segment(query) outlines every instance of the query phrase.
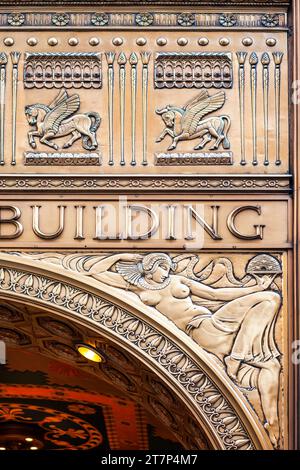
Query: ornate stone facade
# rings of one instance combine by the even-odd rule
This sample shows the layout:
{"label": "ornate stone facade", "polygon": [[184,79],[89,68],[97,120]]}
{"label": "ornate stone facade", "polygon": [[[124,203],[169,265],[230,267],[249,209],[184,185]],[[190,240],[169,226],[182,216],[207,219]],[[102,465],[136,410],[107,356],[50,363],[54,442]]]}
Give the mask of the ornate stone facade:
{"label": "ornate stone facade", "polygon": [[[0,2],[0,295],[9,307],[0,310],[0,337],[19,348],[29,349],[35,341],[23,325],[26,315],[9,305],[11,300],[48,309],[48,315],[38,318],[36,325],[46,336],[39,344],[42,354],[57,355],[78,365],[78,355],[71,342],[79,324],[119,347],[116,362],[106,363],[101,370],[107,380],[138,397],[138,389],[147,389],[147,407],[177,435],[186,448],[257,449],[290,448],[291,419],[285,400],[291,394],[290,369],[287,344],[298,335],[289,327],[293,322],[291,292],[296,283],[292,253],[295,246],[293,216],[294,169],[290,156],[292,132],[289,82],[292,47],[289,26],[289,1],[280,0],[183,1],[120,1]],[[131,356],[154,373],[148,388],[148,376],[124,374],[118,361],[130,361]],[[191,437],[181,431],[173,403],[188,410],[185,423]],[[155,387],[157,396],[148,391]]]}

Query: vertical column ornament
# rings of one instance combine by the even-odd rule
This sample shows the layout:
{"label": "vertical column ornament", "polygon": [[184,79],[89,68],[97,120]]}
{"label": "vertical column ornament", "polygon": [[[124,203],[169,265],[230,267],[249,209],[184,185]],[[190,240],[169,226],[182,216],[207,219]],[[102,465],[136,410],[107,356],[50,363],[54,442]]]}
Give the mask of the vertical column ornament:
{"label": "vertical column ornament", "polygon": [[252,119],[253,145],[253,156],[252,165],[258,165],[257,154],[257,72],[258,56],[254,51],[250,56],[249,61],[251,68],[250,72],[251,92],[251,97]]}
{"label": "vertical column ornament", "polygon": [[114,103],[113,99],[114,91],[114,69],[115,53],[111,52],[106,53],[106,58],[108,66],[108,113],[109,135],[109,165],[114,165],[113,142],[113,117]]}
{"label": "vertical column ornament", "polygon": [[281,92],[281,65],[283,57],[283,53],[279,52],[273,52],[273,56],[275,67],[275,78],[274,76],[275,84],[275,109],[276,131],[276,156],[275,165],[281,165],[280,150],[280,106],[281,102],[280,98]]}
{"label": "vertical column ornament", "polygon": [[137,69],[138,59],[137,54],[133,52],[130,56],[129,60],[131,67],[131,125],[132,133],[131,131],[132,143],[132,152],[131,165],[134,166],[136,165],[136,104],[137,82]]}
{"label": "vertical column ornament", "polygon": [[263,97],[264,119],[264,164],[265,166],[269,165],[268,144],[268,125],[269,119],[268,115],[269,111],[268,112],[269,104],[269,71],[270,57],[268,53],[264,53],[262,56],[261,61],[263,67],[262,76],[263,82],[262,80],[263,86]]}
{"label": "vertical column ornament", "polygon": [[125,53],[121,52],[118,57],[117,61],[119,65],[119,79],[120,101],[120,144],[121,154],[120,165],[124,166],[125,164],[124,142],[125,124],[125,97],[126,75],[126,68],[127,59]]}
{"label": "vertical column ornament", "polygon": [[12,72],[12,154],[11,165],[16,165],[16,124],[17,104],[17,100],[18,78],[18,67],[20,56],[19,52],[14,51],[10,53],[12,63],[13,67]]}
{"label": "vertical column ornament", "polygon": [[0,55],[0,165],[4,165],[4,130],[5,108],[5,98],[6,78],[6,73],[7,61],[8,61],[6,52],[1,52]]}
{"label": "vertical column ornament", "polygon": [[150,59],[151,53],[147,52],[141,52],[141,58],[143,66],[142,73],[142,116],[143,140],[142,165],[148,165],[147,158],[147,124],[148,102],[148,66]]}
{"label": "vertical column ornament", "polygon": [[247,52],[236,52],[239,66],[239,102],[240,120],[241,142],[241,156],[240,165],[246,165],[245,150],[245,61],[247,56]]}

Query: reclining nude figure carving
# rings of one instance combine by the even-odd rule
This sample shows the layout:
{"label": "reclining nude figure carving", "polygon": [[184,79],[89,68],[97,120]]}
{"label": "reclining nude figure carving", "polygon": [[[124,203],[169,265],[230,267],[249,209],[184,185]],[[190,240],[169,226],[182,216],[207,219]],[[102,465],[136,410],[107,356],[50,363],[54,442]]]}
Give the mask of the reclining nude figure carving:
{"label": "reclining nude figure carving", "polygon": [[[280,353],[275,342],[275,324],[281,305],[281,295],[271,287],[275,278],[280,272],[280,264],[278,260],[268,255],[260,255],[255,258],[265,257],[266,263],[274,262],[279,265],[279,272],[275,270],[258,275],[252,273],[239,282],[233,273],[231,260],[221,257],[219,264],[212,262],[214,269],[220,267],[227,271],[227,279],[232,279],[229,287],[212,287],[198,280],[206,277],[195,273],[186,260],[194,259],[194,266],[200,259],[194,255],[183,255],[172,258],[167,253],[152,253],[144,255],[120,253],[99,259],[83,269],[86,274],[108,285],[134,292],[145,305],[153,307],[168,318],[189,335],[201,347],[221,360],[229,377],[241,387],[245,378],[253,385],[255,375],[255,386],[258,391],[265,420],[264,424],[274,446],[278,446],[280,432],[278,413],[279,385],[281,367],[279,359]],[[63,264],[70,269],[71,258],[75,261],[72,254]]]}
{"label": "reclining nude figure carving", "polygon": [[[254,391],[261,407],[264,425],[275,448],[279,446],[280,430],[278,408],[281,367],[280,358],[281,354],[277,347],[275,337],[275,328],[282,301],[280,292],[282,272],[281,263],[277,258],[268,254],[261,254],[245,259],[245,267],[239,259],[240,270],[247,275],[237,277],[234,272],[233,261],[228,257],[218,257],[205,255],[203,259],[197,255],[187,253],[176,255],[164,253],[135,254],[127,253],[92,255],[52,253],[41,253],[24,255],[42,262],[58,264],[67,270],[85,276],[90,276],[106,285],[128,291],[129,296],[136,295],[143,304],[155,309],[166,317],[187,334],[201,347],[218,359],[229,376],[241,390]],[[275,280],[278,275],[280,279],[277,286]]]}

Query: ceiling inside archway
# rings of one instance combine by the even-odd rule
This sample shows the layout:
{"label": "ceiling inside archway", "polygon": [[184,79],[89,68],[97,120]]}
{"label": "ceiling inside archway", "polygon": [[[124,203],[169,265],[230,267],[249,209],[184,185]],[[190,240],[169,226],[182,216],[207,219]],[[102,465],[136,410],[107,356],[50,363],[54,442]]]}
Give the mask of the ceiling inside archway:
{"label": "ceiling inside archway", "polygon": [[[21,305],[0,302],[0,337],[7,345],[7,365],[0,365],[0,421],[1,425],[0,438],[0,448],[9,447],[18,445],[22,448],[67,449],[86,450],[93,449],[178,450],[183,448],[183,444],[188,448],[207,448],[207,444],[185,411],[177,404],[176,399],[168,389],[149,371],[128,354],[82,327],[38,309]],[[74,345],[79,342],[90,343],[106,354],[107,360],[103,365],[95,364],[80,356]],[[178,439],[178,423],[185,421],[187,432]],[[176,416],[171,407],[181,410],[182,416]],[[31,437],[35,440],[27,442],[25,438]]]}

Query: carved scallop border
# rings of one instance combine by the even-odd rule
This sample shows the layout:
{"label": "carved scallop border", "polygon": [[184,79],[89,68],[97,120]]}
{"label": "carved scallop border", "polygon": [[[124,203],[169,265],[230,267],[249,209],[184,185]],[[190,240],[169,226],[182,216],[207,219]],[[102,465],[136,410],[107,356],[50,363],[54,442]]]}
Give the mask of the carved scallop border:
{"label": "carved scallop border", "polygon": [[65,308],[71,312],[92,320],[136,347],[160,366],[189,395],[190,399],[197,407],[200,413],[210,425],[214,433],[222,443],[224,450],[254,450],[255,446],[240,419],[216,385],[211,380],[193,361],[190,357],[175,344],[146,322],[135,316],[130,312],[87,291],[63,282],[41,275],[34,274],[21,270],[3,267],[0,270],[0,292],[19,295],[45,303],[53,307]]}

